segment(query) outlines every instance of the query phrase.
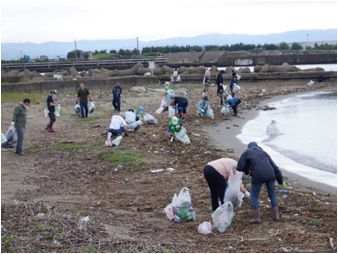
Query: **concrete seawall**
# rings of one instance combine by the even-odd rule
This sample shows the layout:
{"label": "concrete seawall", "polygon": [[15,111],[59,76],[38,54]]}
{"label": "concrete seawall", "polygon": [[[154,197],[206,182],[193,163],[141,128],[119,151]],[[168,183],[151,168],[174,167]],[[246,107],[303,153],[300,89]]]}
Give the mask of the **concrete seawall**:
{"label": "concrete seawall", "polygon": [[60,92],[67,92],[78,91],[80,83],[84,83],[88,89],[107,90],[112,90],[115,85],[117,81],[120,81],[123,89],[129,89],[134,86],[140,86],[154,84],[158,84],[159,82],[158,77],[152,76],[154,77],[122,77],[102,79],[90,79],[92,80],[85,79],[81,79],[65,81],[53,81],[33,82],[21,83],[1,84],[1,92],[28,92],[26,93],[35,92],[39,92],[48,93],[52,89],[56,89]]}

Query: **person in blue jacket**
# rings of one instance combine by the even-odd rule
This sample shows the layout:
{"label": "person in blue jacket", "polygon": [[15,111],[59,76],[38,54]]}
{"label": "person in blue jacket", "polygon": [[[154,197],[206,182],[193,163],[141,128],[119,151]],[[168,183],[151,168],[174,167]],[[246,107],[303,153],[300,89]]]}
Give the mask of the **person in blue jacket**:
{"label": "person in blue jacket", "polygon": [[234,114],[233,116],[237,116],[237,107],[241,102],[241,101],[238,97],[234,97],[228,100],[225,99],[224,101],[225,105],[227,102],[230,108],[231,106],[232,110],[233,108]]}
{"label": "person in blue jacket", "polygon": [[263,184],[265,184],[267,189],[268,195],[270,200],[273,213],[273,218],[275,221],[279,221],[278,204],[278,200],[275,191],[275,180],[284,188],[286,187],[283,183],[283,177],[281,172],[277,166],[271,158],[262,148],[258,146],[256,142],[250,142],[246,151],[241,155],[237,165],[237,171],[243,172],[251,175],[251,204],[253,211],[253,218],[249,223],[256,224],[261,223],[261,215],[259,203],[259,196],[260,190]]}

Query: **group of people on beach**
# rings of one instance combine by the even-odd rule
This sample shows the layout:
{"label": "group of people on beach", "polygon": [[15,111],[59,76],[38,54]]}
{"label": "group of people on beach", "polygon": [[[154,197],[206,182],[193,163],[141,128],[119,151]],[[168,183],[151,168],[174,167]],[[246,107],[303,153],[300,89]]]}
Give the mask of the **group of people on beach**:
{"label": "group of people on beach", "polygon": [[[253,211],[253,218],[249,223],[262,223],[261,215],[259,203],[259,196],[262,185],[265,183],[271,203],[273,219],[279,221],[278,202],[275,190],[275,180],[284,188],[283,179],[281,172],[270,156],[255,142],[250,142],[247,149],[240,157],[238,161],[231,158],[222,158],[207,163],[203,169],[203,173],[210,190],[211,196],[211,207],[214,212],[220,205],[224,203],[224,197],[231,170],[241,180],[246,178],[249,174],[251,177],[251,194],[246,190],[241,182],[240,190],[246,198],[251,198],[251,204]],[[175,110],[168,124],[166,134],[168,139],[172,142],[177,132],[181,131],[184,125],[183,122],[186,118],[188,103],[188,98],[176,96],[174,91],[169,84],[165,86],[165,111],[175,108]],[[108,131],[113,136],[128,136],[126,117],[126,112],[121,112],[121,103],[122,87],[118,81],[112,91],[113,96],[112,103],[114,110],[120,113],[112,116]],[[16,149],[16,153],[21,156],[25,155],[22,149],[26,122],[27,110],[31,100],[27,98],[15,107],[12,120],[18,135],[18,139]],[[227,93],[223,84],[223,79],[222,75],[225,71],[220,71],[216,78],[217,90],[217,94],[221,99],[221,105],[228,104],[234,110],[234,116],[237,116],[237,107],[241,101],[235,94],[231,87],[238,82],[235,71],[230,86],[230,91],[231,95]],[[76,104],[80,105],[81,118],[88,118],[88,101],[92,103],[92,99],[88,89],[81,83],[77,95]],[[56,121],[55,112],[55,107],[60,105],[54,102],[54,98],[57,93],[57,89],[52,89],[47,98],[47,105],[49,121],[45,129],[49,132],[55,132],[53,125]],[[207,69],[203,81],[204,85],[203,96],[199,104],[203,104],[203,106],[198,105],[198,116],[203,116],[205,105],[210,105],[208,97],[210,93],[209,89],[204,88],[209,85],[211,79],[210,70]],[[135,116],[135,121],[139,123],[144,110],[140,105],[137,109],[131,109],[128,111]],[[134,125],[134,132],[138,131],[140,125]]]}

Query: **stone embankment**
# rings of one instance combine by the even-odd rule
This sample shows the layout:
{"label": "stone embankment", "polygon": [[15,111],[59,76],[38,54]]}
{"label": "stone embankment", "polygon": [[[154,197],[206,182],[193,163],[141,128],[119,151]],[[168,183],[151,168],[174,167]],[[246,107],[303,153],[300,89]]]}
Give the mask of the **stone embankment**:
{"label": "stone embankment", "polygon": [[[39,91],[43,92],[48,91],[50,87],[65,91],[72,91],[76,90],[81,82],[89,83],[92,87],[100,89],[111,88],[118,81],[123,82],[127,87],[138,86],[145,84],[154,84],[163,83],[170,80],[174,69],[165,65],[161,67],[158,65],[151,69],[145,66],[141,63],[137,63],[131,69],[117,70],[110,70],[103,68],[97,68],[79,72],[73,67],[66,69],[43,74],[34,71],[32,72],[26,69],[22,71],[16,70],[12,70],[8,71],[2,70],[1,76],[2,86],[2,91],[23,91],[27,92],[34,91]],[[322,73],[326,79],[337,79],[337,71],[330,71],[326,72],[323,68],[317,68],[302,70],[295,66],[285,63],[281,65],[270,65],[268,64],[255,66],[253,72],[247,67],[235,68],[231,66],[226,68],[223,77],[226,81],[231,79],[231,70],[234,70],[237,74],[241,76],[241,81],[283,80],[298,79],[304,79],[305,81],[316,80]],[[205,66],[191,67],[182,66],[177,70],[183,82],[198,83],[202,83],[205,71]],[[219,72],[217,65],[210,68],[211,74],[211,82],[215,84],[217,75]]]}

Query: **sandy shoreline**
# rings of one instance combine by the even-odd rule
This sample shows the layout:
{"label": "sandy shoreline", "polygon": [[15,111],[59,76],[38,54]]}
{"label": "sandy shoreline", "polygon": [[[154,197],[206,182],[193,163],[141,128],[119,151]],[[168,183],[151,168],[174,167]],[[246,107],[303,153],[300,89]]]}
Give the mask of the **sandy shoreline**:
{"label": "sandy shoreline", "polygon": [[[210,126],[206,127],[206,131],[212,133],[212,135],[209,135],[211,139],[217,147],[227,152],[227,154],[234,158],[238,160],[240,156],[247,148],[247,144],[245,144],[236,136],[240,134],[243,127],[247,122],[256,118],[259,114],[260,110],[252,110],[241,110],[237,117],[233,117],[229,120],[224,121],[216,126]],[[313,181],[295,173],[293,173],[282,168],[281,169],[284,176],[288,179],[286,183],[291,181],[293,186],[300,184],[314,189],[314,193],[317,191],[337,195],[337,188],[323,183]],[[299,94],[305,94],[303,93],[293,93],[295,94],[283,95],[279,95],[267,100],[261,101],[258,106],[261,107],[267,106],[269,103],[278,101],[293,97]],[[306,93],[312,93],[312,91]],[[323,90],[328,90],[326,89],[320,89]]]}

